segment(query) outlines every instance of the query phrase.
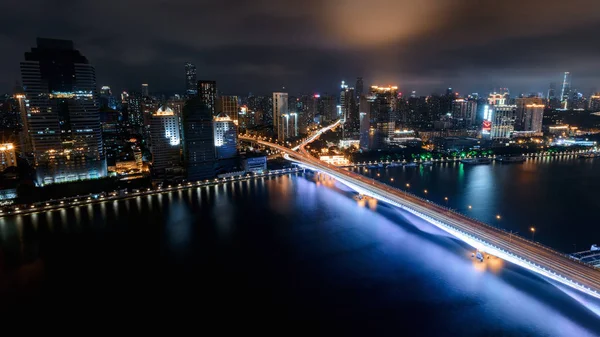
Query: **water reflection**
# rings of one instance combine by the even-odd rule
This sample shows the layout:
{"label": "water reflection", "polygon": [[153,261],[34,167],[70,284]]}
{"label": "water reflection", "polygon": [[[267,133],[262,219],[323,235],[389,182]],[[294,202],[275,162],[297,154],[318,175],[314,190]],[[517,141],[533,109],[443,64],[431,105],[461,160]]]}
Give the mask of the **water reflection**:
{"label": "water reflection", "polygon": [[[153,289],[152,293],[170,295],[175,288],[193,302],[208,303],[207,292],[223,295],[234,292],[227,302],[236,305],[243,301],[236,296],[259,293],[262,302],[281,304],[260,313],[273,318],[280,311],[289,312],[291,316],[312,319],[341,320],[345,329],[364,328],[397,331],[398,326],[436,336],[452,331],[456,335],[531,335],[594,336],[599,319],[577,301],[558,290],[550,283],[520,268],[493,257],[480,263],[471,258],[472,249],[420,219],[372,199],[355,200],[353,192],[324,176],[307,174],[303,176],[283,176],[264,180],[233,196],[231,189],[244,188],[234,184],[227,193],[218,187],[193,189],[191,198],[189,192],[138,198],[128,212],[106,212],[105,208],[120,207],[111,201],[97,205],[88,213],[77,218],[75,208],[54,213],[57,227],[53,232],[41,230],[53,221],[51,216],[0,218],[0,252],[8,257],[11,275],[40,275],[49,279],[40,287],[70,282],[64,274],[89,264],[89,270],[130,270],[136,265],[146,263],[152,277],[144,278],[144,285]],[[140,271],[134,269],[102,283],[95,281],[96,273],[86,280],[86,287],[104,287],[124,298],[130,290],[124,285]],[[466,169],[464,179],[476,185],[495,180],[483,173]],[[65,222],[88,222],[92,220],[100,224],[67,235],[69,228],[61,228]],[[435,169],[421,176],[429,182],[441,181],[445,175]],[[61,296],[77,296],[69,290],[66,286]],[[475,189],[476,193],[489,198],[486,191]],[[459,167],[445,167],[455,175]],[[40,230],[28,230],[36,222]],[[197,295],[199,288],[209,289]],[[396,314],[413,312],[419,315]],[[9,290],[17,289],[13,282]],[[253,312],[244,312],[245,318]]]}

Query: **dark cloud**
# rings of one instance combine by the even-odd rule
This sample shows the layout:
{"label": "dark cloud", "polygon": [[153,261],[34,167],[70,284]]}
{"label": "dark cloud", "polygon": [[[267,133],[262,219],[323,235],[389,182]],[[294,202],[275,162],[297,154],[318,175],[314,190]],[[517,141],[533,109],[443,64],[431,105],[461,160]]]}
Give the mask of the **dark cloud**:
{"label": "dark cloud", "polygon": [[332,91],[342,78],[350,82],[357,76],[363,76],[369,84],[398,84],[404,90],[417,90],[423,94],[450,86],[462,91],[486,91],[494,87],[507,86],[514,91],[544,91],[550,81],[560,81],[560,73],[567,70],[573,72],[573,85],[585,92],[594,87],[600,74],[600,47],[594,40],[600,24],[600,1],[574,0],[558,2],[531,0],[493,2],[476,0],[370,0],[304,0],[231,0],[227,1],[159,0],[99,1],[5,0],[0,3],[0,43],[3,47],[0,57],[0,91],[9,90],[19,77],[18,67],[24,52],[33,46],[37,36],[72,39],[96,67],[99,85],[109,84],[115,89],[136,88],[145,81],[155,90],[181,90],[183,86],[183,62],[191,61],[197,64],[200,78],[217,80],[221,90],[228,93],[267,92],[285,87],[292,91]]}

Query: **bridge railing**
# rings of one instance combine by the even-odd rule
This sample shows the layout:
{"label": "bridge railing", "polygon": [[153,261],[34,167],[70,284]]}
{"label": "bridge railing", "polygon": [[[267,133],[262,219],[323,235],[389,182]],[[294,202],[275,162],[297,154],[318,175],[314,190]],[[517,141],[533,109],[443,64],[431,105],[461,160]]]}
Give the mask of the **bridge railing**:
{"label": "bridge railing", "polygon": [[599,268],[576,259],[569,255],[535,241],[530,240],[522,236],[502,228],[494,226],[445,206],[439,204],[435,202],[417,195],[409,191],[401,189],[395,186],[390,185],[385,182],[353,172],[345,170],[349,175],[354,175],[370,179],[373,183],[377,182],[406,195],[431,205],[442,209],[448,212],[463,218],[466,218],[473,222],[485,227],[493,231],[501,233],[511,238],[513,237],[518,240],[531,244],[555,254],[565,257],[582,265],[595,270],[600,270]]}

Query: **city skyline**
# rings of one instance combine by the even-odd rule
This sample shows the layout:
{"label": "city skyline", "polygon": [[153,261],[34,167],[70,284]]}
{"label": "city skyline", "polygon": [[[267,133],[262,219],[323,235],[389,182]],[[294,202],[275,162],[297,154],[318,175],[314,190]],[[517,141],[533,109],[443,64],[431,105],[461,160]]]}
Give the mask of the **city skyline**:
{"label": "city skyline", "polygon": [[[309,1],[299,3],[283,1],[275,3],[264,1],[249,3],[238,1],[212,5],[207,10],[202,3],[177,1],[166,6],[152,0],[139,7],[134,3],[79,3],[71,11],[65,12],[43,1],[34,7],[42,10],[24,12],[28,6],[1,4],[2,12],[11,13],[0,25],[17,33],[2,37],[0,43],[9,47],[0,56],[0,92],[10,92],[18,78],[18,64],[23,52],[37,37],[62,38],[76,41],[76,47],[85,51],[92,63],[96,65],[99,85],[108,85],[117,90],[139,87],[140,83],[148,83],[153,91],[185,91],[184,64],[190,62],[196,65],[198,78],[218,80],[224,93],[239,95],[255,92],[265,94],[285,88],[290,92],[335,92],[339,80],[353,82],[356,77],[363,77],[368,84],[397,84],[404,91],[416,90],[420,96],[452,87],[461,93],[489,91],[496,87],[510,87],[512,92],[547,92],[549,82],[560,82],[564,70],[573,73],[573,87],[586,94],[597,86],[600,70],[597,66],[600,53],[590,41],[598,21],[597,3],[581,0],[561,4],[532,1],[525,4],[509,1],[490,8],[479,6],[473,1],[456,2],[437,0],[428,0],[416,6],[404,1],[394,2],[379,0],[367,7],[359,1],[348,1],[344,4]],[[224,28],[215,19],[226,13],[231,17],[231,24]],[[104,11],[111,14],[116,25],[107,25],[103,15],[93,15]],[[174,25],[161,25],[165,12]],[[361,21],[364,28],[355,28],[354,21]],[[212,34],[195,34],[206,30]],[[130,11],[143,6],[143,11]],[[120,19],[125,14],[129,19]]]}

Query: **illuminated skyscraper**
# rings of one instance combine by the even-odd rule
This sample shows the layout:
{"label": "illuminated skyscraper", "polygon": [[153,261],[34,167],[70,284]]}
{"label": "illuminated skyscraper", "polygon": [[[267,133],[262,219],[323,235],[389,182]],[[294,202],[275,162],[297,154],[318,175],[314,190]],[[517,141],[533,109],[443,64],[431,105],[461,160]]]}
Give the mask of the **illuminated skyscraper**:
{"label": "illuminated skyscraper", "polygon": [[485,136],[486,132],[491,139],[498,139],[509,138],[511,133],[515,130],[516,113],[517,105],[493,105],[484,107],[484,128],[483,132]]}
{"label": "illuminated skyscraper", "polygon": [[31,155],[33,151],[32,140],[29,130],[29,126],[28,111],[29,101],[26,96],[23,87],[17,86],[14,90],[14,98],[17,100],[19,108],[19,118],[21,125],[21,130],[19,133],[19,137],[21,157],[25,158]]}
{"label": "illuminated skyscraper", "polygon": [[215,117],[213,122],[214,136],[214,144],[216,151],[216,156],[218,160],[229,159],[236,157],[237,153],[237,130],[236,126],[231,118],[225,114],[220,114]]}
{"label": "illuminated skyscraper", "polygon": [[216,81],[211,81],[202,80],[197,82],[197,86],[198,96],[200,97],[201,101],[210,111],[212,116],[215,116],[217,112],[216,109],[217,92]]}
{"label": "illuminated skyscraper", "polygon": [[0,144],[0,171],[4,171],[7,167],[17,167],[17,160],[15,152],[15,146],[11,143]]}
{"label": "illuminated skyscraper", "polygon": [[569,104],[568,103],[570,98],[571,86],[571,76],[570,72],[565,72],[564,75],[561,93],[561,104],[563,109],[567,109]]}
{"label": "illuminated skyscraper", "polygon": [[395,127],[395,123],[397,119],[398,87],[394,86],[381,87],[379,86],[371,86],[371,96],[373,96],[373,101],[371,111],[371,120],[377,131],[376,140],[374,146],[378,148],[382,146],[385,138],[389,138],[394,136]]}
{"label": "illuminated skyscraper", "polygon": [[592,95],[591,94],[589,101],[589,110],[593,112],[600,112],[600,93],[596,93]]}
{"label": "illuminated skyscraper", "polygon": [[239,101],[238,96],[222,96],[218,98],[219,106],[217,110],[221,114],[228,116],[233,122],[238,123]]}
{"label": "illuminated skyscraper", "polygon": [[279,141],[283,141],[286,139],[285,126],[283,120],[284,116],[288,115],[289,111],[288,100],[288,93],[274,92],[273,95],[273,129],[277,136]]}
{"label": "illuminated skyscraper", "polygon": [[193,64],[189,62],[188,61],[185,65],[186,88],[186,91],[187,95],[192,96],[196,95],[198,92],[197,83],[196,66]]}
{"label": "illuminated skyscraper", "polygon": [[517,98],[516,101],[517,106],[516,121],[516,129],[520,131],[525,131],[542,132],[542,122],[545,105],[543,99],[538,97],[530,97],[528,98]]}
{"label": "illuminated skyscraper", "polygon": [[167,174],[169,170],[178,169],[181,167],[181,142],[179,121],[178,117],[170,107],[163,106],[151,115],[150,126],[150,143],[152,155],[152,163],[153,175],[158,176],[163,176]]}
{"label": "illuminated skyscraper", "polygon": [[25,53],[25,61],[21,63],[22,82],[29,105],[26,109],[37,174],[37,184],[47,184],[106,176],[106,165],[104,155],[97,98],[95,71],[88,61],[73,45],[73,41],[38,38],[36,47]]}
{"label": "illuminated skyscraper", "polygon": [[142,97],[149,97],[149,88],[148,84],[144,83],[141,87],[141,91]]}
{"label": "illuminated skyscraper", "polygon": [[360,128],[359,132],[360,146],[361,149],[369,149],[369,133],[371,124],[370,122],[371,116],[370,118],[371,112],[370,114],[371,103],[367,96],[361,94],[359,104],[359,114]]}

